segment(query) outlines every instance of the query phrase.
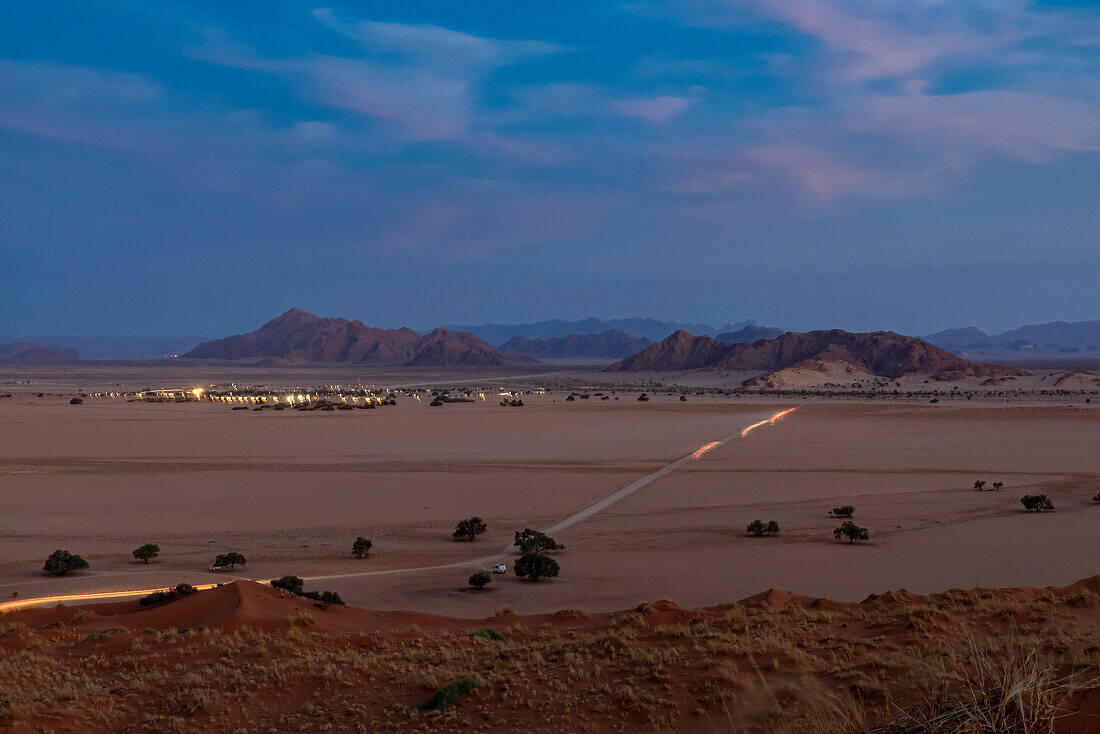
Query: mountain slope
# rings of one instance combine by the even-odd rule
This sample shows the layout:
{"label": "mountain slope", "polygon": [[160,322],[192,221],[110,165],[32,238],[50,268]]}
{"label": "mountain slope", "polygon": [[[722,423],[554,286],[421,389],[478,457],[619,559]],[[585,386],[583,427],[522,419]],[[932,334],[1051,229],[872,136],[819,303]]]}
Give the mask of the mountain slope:
{"label": "mountain slope", "polygon": [[470,334],[439,329],[424,337],[409,328],[383,329],[365,326],[361,321],[338,318],[320,318],[303,310],[294,308],[268,322],[255,331],[203,343],[182,356],[186,358],[230,360],[266,360],[278,363],[348,363],[377,365],[494,367],[533,361],[529,358],[501,351]]}
{"label": "mountain slope", "polygon": [[733,346],[716,340],[708,336],[696,336],[685,330],[678,330],[667,338],[646,348],[640,352],[607,367],[604,371],[613,372],[656,371],[671,371],[710,368],[729,353]]}
{"label": "mountain slope", "polygon": [[547,339],[528,339],[524,337],[514,337],[500,346],[502,350],[539,359],[593,358],[620,359],[636,353],[652,344],[651,340],[644,338],[637,338],[621,330],[614,329],[598,334],[575,334]]}

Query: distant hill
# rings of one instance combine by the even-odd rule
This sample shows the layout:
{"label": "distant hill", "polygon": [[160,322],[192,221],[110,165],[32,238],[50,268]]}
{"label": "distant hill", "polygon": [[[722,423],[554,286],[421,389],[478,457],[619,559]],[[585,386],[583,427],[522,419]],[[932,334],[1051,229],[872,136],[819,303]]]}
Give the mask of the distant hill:
{"label": "distant hill", "polygon": [[773,327],[762,327],[754,325],[749,325],[737,331],[721,333],[713,337],[718,341],[731,344],[748,343],[756,341],[760,339],[773,339],[783,334],[785,330]]}
{"label": "distant hill", "polygon": [[448,367],[457,366],[496,367],[534,361],[529,358],[505,352],[484,342],[471,334],[438,329],[423,337],[409,328],[383,329],[369,327],[357,320],[351,321],[341,318],[321,318],[294,307],[255,331],[201,343],[182,357],[195,359],[267,361],[271,363],[354,363],[359,364]]}
{"label": "distant hill", "polygon": [[620,359],[631,355],[649,346],[653,342],[645,337],[638,338],[618,329],[612,329],[599,334],[575,334],[547,339],[530,339],[523,337],[514,337],[501,345],[501,349],[512,353],[524,355],[538,359],[566,359],[573,358]]}
{"label": "distant hill", "polygon": [[198,336],[167,337],[149,336],[40,336],[6,337],[0,336],[0,343],[23,341],[36,343],[46,346],[75,348],[91,359],[126,360],[160,359],[166,356],[184,353],[205,340]]}
{"label": "distant hill", "polygon": [[9,363],[36,364],[75,362],[89,359],[88,356],[73,348],[62,348],[44,345],[33,342],[18,342],[9,344],[0,345],[0,362]]}
{"label": "distant hill", "polygon": [[443,328],[472,333],[491,344],[502,345],[514,337],[520,337],[531,340],[556,338],[574,335],[601,334],[610,330],[622,331],[637,338],[659,341],[675,331],[682,329],[698,334],[714,335],[723,332],[735,332],[747,326],[756,326],[752,319],[716,327],[706,324],[691,324],[638,317],[606,320],[593,317],[574,321],[558,319],[519,324],[452,325]]}
{"label": "distant hill", "polygon": [[1056,356],[1060,355],[1071,356],[1081,352],[1100,352],[1100,321],[1069,322],[1058,321],[1042,324],[1027,325],[998,334],[990,335],[975,327],[944,330],[924,337],[927,341],[954,352],[991,352],[1011,354],[1017,352],[1022,356]]}
{"label": "distant hill", "polygon": [[1012,368],[995,365],[975,365],[923,340],[890,332],[852,333],[840,330],[805,332],[788,332],[774,339],[742,344],[727,344],[705,336],[697,336],[681,331],[631,357],[609,366],[606,371],[674,371],[706,368],[718,371],[751,371],[769,373],[793,367],[843,366],[843,371],[851,371],[892,378],[910,375],[926,375],[939,379],[957,379],[961,377],[1026,374]]}

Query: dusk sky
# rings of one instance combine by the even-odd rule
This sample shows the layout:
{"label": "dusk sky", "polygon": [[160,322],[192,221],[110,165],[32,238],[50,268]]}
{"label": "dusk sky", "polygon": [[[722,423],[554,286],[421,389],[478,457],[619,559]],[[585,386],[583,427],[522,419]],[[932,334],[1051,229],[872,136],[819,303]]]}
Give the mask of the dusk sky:
{"label": "dusk sky", "polygon": [[326,6],[299,2],[5,2],[0,32],[0,334],[198,334],[212,336],[251,329],[292,306],[385,327],[635,315],[719,324],[747,318],[789,328],[891,329],[916,334],[972,324],[994,332],[1032,321],[1100,319],[1100,10],[1096,3],[947,0],[688,0],[668,2],[365,2]]}

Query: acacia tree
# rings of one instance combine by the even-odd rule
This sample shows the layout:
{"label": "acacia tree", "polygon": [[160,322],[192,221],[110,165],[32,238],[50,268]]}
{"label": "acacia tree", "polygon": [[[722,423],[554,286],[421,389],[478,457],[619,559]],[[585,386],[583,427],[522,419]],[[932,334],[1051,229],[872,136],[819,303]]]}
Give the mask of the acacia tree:
{"label": "acacia tree", "polygon": [[48,574],[57,576],[64,575],[70,572],[84,569],[89,567],[88,562],[78,555],[72,554],[66,550],[55,550],[47,559],[43,568]]}
{"label": "acacia tree", "polygon": [[529,553],[540,553],[551,550],[560,550],[565,548],[565,546],[557,542],[550,536],[542,532],[528,528],[521,531],[515,531],[513,545],[519,549],[520,553],[524,554]]}
{"label": "acacia tree", "polygon": [[224,567],[228,566],[232,571],[236,565],[244,565],[248,562],[243,555],[237,552],[229,552],[229,553],[217,555],[213,564],[215,567]]}
{"label": "acacia tree", "polygon": [[477,536],[487,532],[487,524],[479,517],[475,516],[470,518],[459,521],[456,525],[453,535],[454,540],[459,541],[465,540],[470,541],[475,540]]}
{"label": "acacia tree", "polygon": [[1100,503],[1100,493],[1099,491],[1095,497],[1093,497],[1093,501],[1097,503]]}
{"label": "acacia tree", "polygon": [[999,490],[1003,488],[1004,484],[1000,481],[997,481],[992,484],[992,490]]}
{"label": "acacia tree", "polygon": [[152,559],[158,556],[160,551],[159,545],[150,543],[147,543],[132,551],[132,554],[135,559],[144,561],[146,564]]}
{"label": "acacia tree", "polygon": [[368,556],[369,552],[373,545],[372,541],[362,536],[358,536],[354,542],[353,541],[352,552],[353,556],[358,559],[362,559]]}
{"label": "acacia tree", "polygon": [[491,575],[485,572],[477,572],[468,577],[468,582],[470,585],[478,590],[482,590],[484,586],[485,586],[491,582]]}
{"label": "acacia tree", "polygon": [[757,537],[765,535],[773,535],[778,534],[780,529],[778,523],[772,520],[765,523],[759,519],[753,521],[747,526],[746,531]]}
{"label": "acacia tree", "polygon": [[977,491],[983,491],[986,483],[984,480],[978,480],[974,482],[973,488]]}
{"label": "acacia tree", "polygon": [[559,565],[555,559],[547,555],[533,553],[529,553],[519,557],[514,566],[514,572],[520,578],[526,577],[534,582],[542,578],[550,578],[558,576],[560,571]]}
{"label": "acacia tree", "polygon": [[867,529],[859,526],[850,521],[845,521],[843,524],[834,530],[834,535],[836,539],[848,538],[850,544],[858,541],[869,540],[869,533]]}
{"label": "acacia tree", "polygon": [[1044,493],[1039,495],[1025,495],[1020,501],[1026,510],[1040,512],[1044,510],[1054,510],[1054,505]]}
{"label": "acacia tree", "polygon": [[838,517],[843,517],[850,518],[854,513],[854,507],[850,505],[844,505],[846,506],[835,507],[831,510],[831,514]]}

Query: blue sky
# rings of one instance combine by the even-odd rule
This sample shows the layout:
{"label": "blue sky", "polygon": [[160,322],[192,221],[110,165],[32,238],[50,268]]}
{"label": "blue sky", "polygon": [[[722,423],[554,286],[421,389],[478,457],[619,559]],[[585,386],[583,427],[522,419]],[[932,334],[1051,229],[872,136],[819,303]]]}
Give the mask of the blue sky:
{"label": "blue sky", "polygon": [[697,0],[551,3],[55,2],[5,3],[0,45],[0,333],[216,334],[249,329],[291,306],[387,326],[635,315],[721,323],[747,318],[793,328],[890,328],[912,334],[971,324],[995,331],[1030,321],[1100,319],[1100,13],[1096,3],[957,0]]}

